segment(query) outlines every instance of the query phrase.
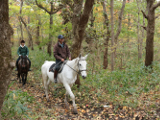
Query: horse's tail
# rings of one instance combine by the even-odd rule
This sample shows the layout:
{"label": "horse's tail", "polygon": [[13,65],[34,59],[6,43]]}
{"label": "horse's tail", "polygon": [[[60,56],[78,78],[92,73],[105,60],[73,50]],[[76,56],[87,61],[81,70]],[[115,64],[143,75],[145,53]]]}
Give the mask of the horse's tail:
{"label": "horse's tail", "polygon": [[47,79],[48,79],[47,75],[47,71],[45,65],[45,63],[48,61],[45,61],[41,68],[42,78],[42,82],[43,86],[47,83]]}

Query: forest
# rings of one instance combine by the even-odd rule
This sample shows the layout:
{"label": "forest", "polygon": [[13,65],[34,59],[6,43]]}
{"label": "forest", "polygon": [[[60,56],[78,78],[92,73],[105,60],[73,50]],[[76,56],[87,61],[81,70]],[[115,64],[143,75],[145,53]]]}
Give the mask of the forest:
{"label": "forest", "polygon": [[[87,120],[160,120],[160,55],[160,43],[159,39],[160,33],[160,0],[0,0],[0,120]],[[81,74],[77,74],[76,80],[71,89],[75,98],[69,93],[70,96],[68,100],[69,105],[67,109],[64,99],[66,99],[67,90],[65,84],[59,84],[53,82],[49,84],[49,102],[46,97],[45,87],[42,78],[43,77],[41,68],[45,61],[56,61],[55,57],[53,53],[55,44],[57,44],[59,35],[63,35],[65,43],[67,44],[70,52],[72,61],[76,59],[80,59],[79,54],[83,56],[88,55],[86,59],[87,65],[86,69],[78,69]],[[31,69],[28,73],[26,84],[19,83],[16,68],[16,61],[18,58],[17,51],[21,43],[23,39],[29,50],[28,58],[31,60]],[[74,114],[74,103],[74,98],[77,107],[77,114]],[[87,73],[86,80],[81,76],[83,71]]]}

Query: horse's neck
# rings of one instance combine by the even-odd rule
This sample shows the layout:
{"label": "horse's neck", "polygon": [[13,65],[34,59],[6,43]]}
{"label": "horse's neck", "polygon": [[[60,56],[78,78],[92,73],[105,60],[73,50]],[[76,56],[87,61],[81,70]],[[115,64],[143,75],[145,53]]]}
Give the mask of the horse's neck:
{"label": "horse's neck", "polygon": [[71,61],[68,61],[67,64],[72,68],[78,72],[78,67],[76,61],[76,59],[75,59]]}

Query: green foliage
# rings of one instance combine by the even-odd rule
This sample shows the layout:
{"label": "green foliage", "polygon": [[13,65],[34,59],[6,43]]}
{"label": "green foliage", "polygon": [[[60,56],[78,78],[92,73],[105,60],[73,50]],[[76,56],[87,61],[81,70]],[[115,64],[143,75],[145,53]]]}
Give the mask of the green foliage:
{"label": "green foliage", "polygon": [[116,70],[112,72],[110,72],[107,70],[99,70],[93,74],[91,69],[88,72],[88,76],[86,80],[85,81],[85,86],[87,85],[90,87],[96,88],[97,90],[101,90],[100,94],[102,91],[108,96],[110,96],[109,102],[110,101],[114,102],[115,100],[122,101],[126,104],[124,105],[134,106],[138,105],[136,104],[130,103],[129,99],[130,100],[134,98],[135,98],[135,102],[137,102],[136,99],[138,97],[142,94],[140,93],[146,93],[151,90],[155,88],[158,83],[159,85],[160,80],[159,78],[160,64],[156,63],[154,63],[154,71],[150,71],[152,70],[149,68],[145,68],[142,64],[136,65],[131,64],[124,70]]}
{"label": "green foliage", "polygon": [[22,116],[26,118],[29,118],[27,114],[25,113],[29,110],[26,106],[27,103],[33,103],[31,102],[35,99],[31,96],[29,96],[27,92],[23,92],[19,89],[20,90],[15,90],[8,92],[6,96],[5,97],[5,101],[4,101],[2,110],[1,114],[3,118],[8,119],[16,118],[17,119],[21,119]]}

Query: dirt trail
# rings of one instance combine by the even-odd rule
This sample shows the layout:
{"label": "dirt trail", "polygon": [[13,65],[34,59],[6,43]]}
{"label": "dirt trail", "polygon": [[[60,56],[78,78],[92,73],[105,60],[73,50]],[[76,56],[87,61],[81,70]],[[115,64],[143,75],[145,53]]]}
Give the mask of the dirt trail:
{"label": "dirt trail", "polygon": [[114,120],[131,120],[136,119],[134,120],[146,119],[150,119],[148,118],[155,119],[160,117],[158,115],[160,110],[157,111],[157,115],[152,117],[148,116],[145,110],[136,108],[137,109],[133,109],[125,106],[120,106],[120,105],[117,107],[112,105],[112,103],[108,103],[108,105],[104,103],[100,103],[98,102],[96,97],[92,94],[88,97],[87,95],[86,97],[84,91],[77,92],[79,91],[75,90],[74,92],[75,96],[76,96],[76,101],[78,112],[78,114],[73,114],[72,111],[72,103],[73,102],[69,101],[70,105],[70,109],[68,111],[65,107],[64,100],[64,96],[65,90],[62,85],[53,85],[55,84],[50,85],[49,93],[50,101],[51,102],[47,102],[45,97],[44,90],[42,85],[42,81],[40,79],[34,78],[34,73],[33,71],[29,73],[27,83],[24,89],[21,84],[18,83],[18,81],[15,76],[16,76],[16,72],[14,70],[12,74],[13,75],[12,80],[16,80],[16,82],[10,87],[10,90],[14,90],[21,89],[29,94],[29,95],[34,96],[35,100],[35,101],[27,106],[31,111],[32,113],[29,117],[37,116],[35,115],[40,116],[36,119],[39,120],[51,120],[55,119],[62,120],[83,120],[81,119],[89,120],[93,119],[94,120],[107,120],[105,119]]}

